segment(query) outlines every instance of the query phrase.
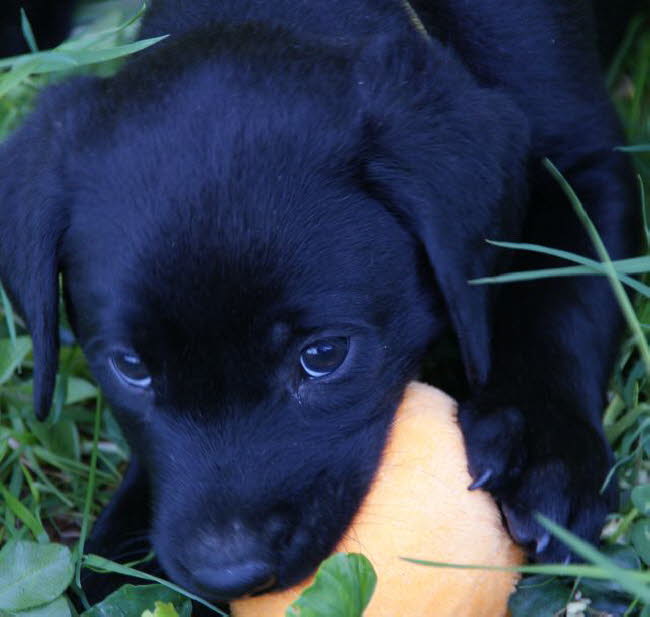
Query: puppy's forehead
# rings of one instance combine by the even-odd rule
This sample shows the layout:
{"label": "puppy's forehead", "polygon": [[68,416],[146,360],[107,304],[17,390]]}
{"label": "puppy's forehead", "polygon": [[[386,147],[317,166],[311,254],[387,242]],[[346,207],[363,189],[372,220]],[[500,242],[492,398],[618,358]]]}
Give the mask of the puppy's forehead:
{"label": "puppy's forehead", "polygon": [[[188,88],[173,88],[160,100],[160,89],[149,84],[150,91],[129,97],[118,87],[119,97],[106,92],[97,111],[97,126],[79,142],[80,154],[69,176],[72,185],[71,220],[63,249],[66,266],[78,281],[77,288],[88,299],[89,331],[105,328],[111,320],[124,337],[147,333],[146,347],[156,338],[171,340],[175,330],[179,342],[198,336],[208,339],[239,339],[269,325],[276,307],[311,306],[341,307],[339,313],[358,313],[379,290],[384,288],[386,272],[408,267],[409,255],[395,253],[405,245],[405,235],[384,207],[364,193],[355,175],[362,142],[362,123],[349,97],[339,104],[343,87],[339,82],[332,92],[282,78],[243,81],[217,86],[221,68],[209,72],[193,71]],[[405,271],[390,278],[407,278]]]}
{"label": "puppy's forehead", "polygon": [[[340,254],[369,240],[368,220],[382,225],[382,208],[363,195],[354,176],[362,142],[357,118],[345,106],[339,109],[331,100],[313,99],[301,89],[293,99],[284,92],[269,92],[257,85],[236,83],[223,89],[221,99],[203,88],[173,89],[165,99],[156,104],[147,97],[142,109],[134,104],[139,98],[109,101],[98,113],[99,129],[79,144],[82,149],[69,176],[73,190],[67,252],[70,261],[80,260],[97,268],[112,258],[106,267],[136,279],[144,277],[158,280],[184,272],[179,283],[205,281],[206,273],[223,272],[223,277],[238,281],[266,277],[273,271],[286,273],[299,264],[302,270],[323,268],[325,255],[334,244]],[[329,266],[334,256],[327,256]]]}
{"label": "puppy's forehead", "polygon": [[[199,181],[175,182],[172,193],[162,189],[164,184],[139,186],[135,191],[121,191],[108,202],[106,194],[93,204],[76,204],[68,244],[69,261],[78,263],[76,274],[86,280],[84,293],[93,288],[101,299],[94,304],[114,307],[111,318],[125,324],[127,332],[150,333],[146,338],[167,337],[174,329],[180,342],[202,333],[203,339],[241,340],[268,328],[276,320],[294,319],[285,312],[293,307],[321,307],[325,313],[351,314],[361,309],[360,295],[372,296],[368,289],[384,288],[385,263],[393,249],[403,244],[393,239],[400,229],[382,206],[364,194],[343,170],[327,170],[303,161],[301,165],[291,163],[294,153],[282,158],[261,157],[253,169],[249,156],[241,165],[233,159],[226,173],[209,173],[214,169],[207,164]],[[320,321],[333,321],[337,317],[325,315]]]}
{"label": "puppy's forehead", "polygon": [[318,58],[294,51],[291,44],[277,40],[256,42],[252,55],[239,53],[229,48],[240,44],[225,37],[225,41],[211,41],[201,56],[191,57],[198,50],[193,46],[183,52],[186,62],[180,66],[172,45],[162,49],[158,62],[136,61],[115,77],[94,85],[92,110],[78,136],[79,146],[86,156],[78,157],[77,175],[84,175],[85,170],[104,171],[104,185],[116,180],[115,189],[131,187],[135,181],[171,193],[175,191],[177,182],[203,182],[208,174],[223,178],[235,168],[245,178],[248,163],[259,173],[272,166],[278,174],[285,163],[294,168],[302,163],[323,164],[333,155],[356,145],[359,117],[356,89],[350,71],[351,61],[324,48],[314,52]]}
{"label": "puppy's forehead", "polygon": [[[184,314],[190,307],[210,307],[225,319],[232,313],[238,320],[245,312],[249,317],[269,312],[273,306],[302,306],[329,298],[329,305],[357,293],[368,279],[379,274],[372,261],[381,262],[382,227],[392,222],[379,205],[359,194],[334,189],[314,180],[315,187],[300,187],[280,183],[274,187],[270,182],[258,192],[250,186],[232,188],[208,197],[202,207],[172,208],[148,230],[148,234],[139,236],[131,255],[137,266],[126,273],[126,279],[139,285],[136,295],[148,300],[156,297],[167,307],[174,298]],[[144,286],[139,283],[141,277],[152,283]]]}

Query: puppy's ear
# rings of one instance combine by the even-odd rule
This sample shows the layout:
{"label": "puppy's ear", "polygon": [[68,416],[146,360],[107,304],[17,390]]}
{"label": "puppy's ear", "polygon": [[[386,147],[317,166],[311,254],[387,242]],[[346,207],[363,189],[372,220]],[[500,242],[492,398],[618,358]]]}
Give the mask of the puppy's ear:
{"label": "puppy's ear", "polygon": [[363,100],[365,131],[364,180],[422,243],[432,266],[459,341],[468,379],[473,386],[485,383],[490,367],[491,307],[489,286],[470,286],[467,281],[495,272],[497,253],[485,239],[515,239],[522,224],[525,196],[525,161],[528,150],[529,130],[525,117],[509,98],[495,88],[481,87],[451,51],[437,43],[414,34],[409,40],[376,40],[364,49],[357,66],[356,81]]}
{"label": "puppy's ear", "polygon": [[34,404],[37,417],[42,420],[47,416],[51,403],[57,370],[59,342],[58,333],[58,262],[59,243],[68,222],[63,197],[64,121],[54,92],[46,91],[41,103],[20,129],[0,146],[0,277],[13,304],[25,320],[33,340],[34,368]]}

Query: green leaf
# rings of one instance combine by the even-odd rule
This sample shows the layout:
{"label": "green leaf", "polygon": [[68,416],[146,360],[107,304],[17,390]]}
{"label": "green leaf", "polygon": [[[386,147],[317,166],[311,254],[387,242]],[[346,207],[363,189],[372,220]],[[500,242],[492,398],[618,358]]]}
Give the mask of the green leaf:
{"label": "green leaf", "polygon": [[631,499],[635,507],[644,515],[650,515],[650,483],[642,486],[638,486],[633,489],[631,493]]}
{"label": "green leaf", "polygon": [[515,593],[509,599],[509,609],[512,617],[548,617],[555,614],[565,607],[571,596],[571,588],[560,579],[537,575],[523,579],[519,584]]}
{"label": "green leaf", "polygon": [[79,377],[69,376],[67,382],[67,386],[65,404],[69,405],[96,398],[98,391],[97,387],[88,381]]}
{"label": "green leaf", "polygon": [[72,557],[68,547],[56,544],[40,544],[24,541],[11,541],[0,552],[0,609],[15,611],[33,608],[52,602],[61,595],[71,582],[74,570]]}
{"label": "green leaf", "polygon": [[[611,559],[613,563],[622,568],[633,571],[641,569],[641,561],[633,548],[629,546],[615,544],[601,547],[601,553]],[[580,582],[580,589],[585,596],[595,599],[602,595],[629,596],[625,590],[617,583],[615,579],[604,579],[600,580],[584,578]]]}
{"label": "green leaf", "polygon": [[633,572],[619,566],[611,559],[607,557],[591,545],[542,515],[537,514],[536,518],[549,532],[571,548],[577,555],[603,569],[606,577],[615,580],[630,594],[638,597],[645,602],[650,602],[650,587],[635,574],[646,574]]}
{"label": "green leaf", "polygon": [[47,534],[40,521],[31,511],[4,486],[0,483],[0,494],[13,514],[20,519],[23,523],[32,533],[35,539],[42,543],[47,542],[48,538]]}
{"label": "green leaf", "polygon": [[69,605],[64,597],[60,597],[50,603],[36,608],[20,611],[0,611],[0,617],[71,617],[71,613]]}
{"label": "green leaf", "polygon": [[314,583],[304,591],[301,595],[286,611],[286,617],[360,617],[370,601],[376,585],[376,575],[370,562],[363,555],[339,553],[330,557],[322,563],[316,575]]}
{"label": "green leaf", "polygon": [[172,583],[161,578],[125,565],[119,564],[108,559],[92,554],[87,554],[83,556],[82,563],[83,567],[87,567],[98,571],[111,572],[150,581],[161,584],[167,588],[204,605],[223,617],[228,617],[228,615],[215,606],[195,594],[191,593]]}
{"label": "green leaf", "polygon": [[[81,614],[81,617],[136,617],[141,615],[145,617],[147,613],[156,617],[171,617],[175,615],[179,617],[191,617],[191,601],[174,591],[160,584],[138,586],[127,584],[111,594],[101,602]],[[172,606],[173,613],[166,608],[159,609],[161,603],[163,607]],[[174,607],[179,607],[177,611]]]}
{"label": "green leaf", "polygon": [[633,545],[640,557],[645,563],[646,565],[650,565],[650,518],[645,518],[636,522],[631,528],[630,537]]}
{"label": "green leaf", "polygon": [[146,610],[143,612],[141,617],[179,617],[179,616],[172,603],[164,603],[156,600],[155,605],[155,611]]}
{"label": "green leaf", "polygon": [[78,430],[76,424],[69,420],[63,420],[53,423],[43,423],[33,420],[28,424],[32,433],[45,448],[59,456],[75,460],[80,460],[80,444]]}
{"label": "green leaf", "polygon": [[18,336],[15,340],[15,346],[10,339],[0,339],[0,384],[3,384],[9,380],[17,367],[21,364],[29,352],[31,351],[32,345],[30,337],[26,336]]}

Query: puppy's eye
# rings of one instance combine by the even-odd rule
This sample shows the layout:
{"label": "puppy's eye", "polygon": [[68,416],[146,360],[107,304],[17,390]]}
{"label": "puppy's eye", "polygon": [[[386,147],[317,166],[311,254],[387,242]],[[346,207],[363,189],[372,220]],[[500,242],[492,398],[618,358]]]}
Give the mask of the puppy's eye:
{"label": "puppy's eye", "polygon": [[139,357],[133,353],[116,353],[110,359],[110,363],[113,369],[120,378],[129,385],[140,388],[146,388],[150,386],[151,382],[151,378]]}
{"label": "puppy's eye", "polygon": [[347,356],[349,344],[349,339],[345,337],[337,337],[317,341],[304,348],[301,353],[300,362],[302,367],[309,377],[314,378],[322,377],[333,373],[343,362]]}

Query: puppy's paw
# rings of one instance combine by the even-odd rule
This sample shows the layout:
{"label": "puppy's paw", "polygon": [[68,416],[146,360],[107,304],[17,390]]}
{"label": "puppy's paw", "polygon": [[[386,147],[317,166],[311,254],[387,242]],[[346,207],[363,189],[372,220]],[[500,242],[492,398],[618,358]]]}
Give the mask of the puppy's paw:
{"label": "puppy's paw", "polygon": [[534,561],[561,562],[571,558],[571,551],[547,532],[536,520],[535,513],[539,513],[556,522],[588,541],[597,542],[606,514],[613,506],[613,490],[601,495],[600,489],[611,464],[610,451],[602,436],[581,418],[543,414],[534,415],[532,421],[517,407],[499,407],[487,410],[468,403],[459,408],[459,419],[466,443],[469,468],[473,481],[469,489],[482,488],[491,492],[500,506],[512,538],[527,549]]}

